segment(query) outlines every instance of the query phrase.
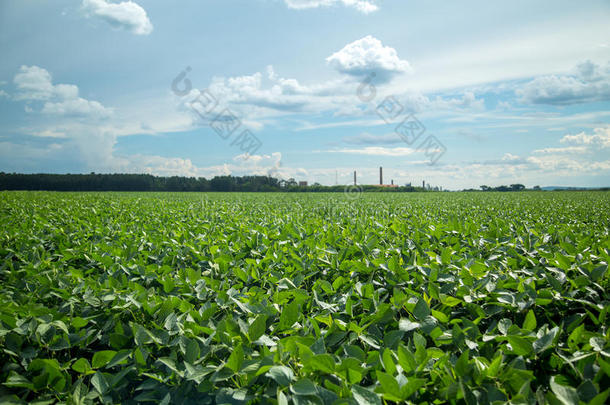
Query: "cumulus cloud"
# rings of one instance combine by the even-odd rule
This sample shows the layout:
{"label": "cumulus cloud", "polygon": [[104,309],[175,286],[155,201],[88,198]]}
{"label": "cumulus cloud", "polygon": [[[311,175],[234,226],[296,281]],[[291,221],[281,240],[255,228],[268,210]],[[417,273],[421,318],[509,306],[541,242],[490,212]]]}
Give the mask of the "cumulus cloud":
{"label": "cumulus cloud", "polygon": [[[198,126],[202,121],[210,122],[228,108],[241,122],[252,129],[260,130],[267,122],[293,114],[330,114],[343,117],[368,115],[371,119],[381,121],[375,112],[375,107],[384,100],[385,94],[391,94],[392,89],[378,82],[376,99],[372,102],[363,101],[358,95],[359,78],[347,74],[336,80],[305,84],[294,78],[281,77],[272,66],[268,66],[265,72],[258,72],[248,75],[229,77],[214,77],[204,90],[193,89],[187,96],[181,97],[178,101],[183,111],[197,112],[195,119]],[[480,109],[484,108],[484,100],[476,97],[474,92],[467,92],[457,95],[429,97],[418,93],[394,94],[395,98],[399,99],[405,112],[420,112],[426,110],[453,110]],[[386,76],[401,69],[401,60],[382,56],[392,54],[382,50],[361,56],[352,66],[378,66],[377,75]],[[342,126],[346,123],[336,122],[330,125]],[[382,55],[381,59],[373,55]],[[306,129],[314,129],[311,125]],[[380,49],[384,47],[379,43]]]}
{"label": "cumulus cloud", "polygon": [[[78,116],[92,118],[105,118],[111,115],[112,111],[98,102],[85,99],[79,96],[79,90],[77,86],[70,84],[53,84],[51,75],[46,69],[36,66],[28,66],[22,65],[13,80],[17,90],[15,97],[16,100],[21,100],[30,102],[35,101],[45,101],[41,111],[44,114],[67,116]],[[26,105],[26,111],[33,112],[32,108]]]}
{"label": "cumulus cloud", "polygon": [[212,178],[216,176],[233,175],[261,175],[282,178],[294,177],[297,173],[301,173],[305,169],[282,167],[281,163],[282,155],[279,151],[268,154],[254,155],[239,154],[233,157],[229,162],[211,166],[197,166],[190,158],[166,157],[154,155],[145,155],[139,154],[112,158],[113,166],[113,171],[154,174],[161,176],[180,176]]}
{"label": "cumulus cloud", "polygon": [[104,0],[83,0],[83,7],[88,15],[95,16],[100,18],[116,28],[124,29],[138,35],[149,35],[153,30],[153,26],[147,15],[146,11],[142,7],[136,3],[131,1],[126,1],[118,3],[114,3]]}
{"label": "cumulus cloud", "polygon": [[545,171],[561,172],[565,172],[573,174],[577,173],[594,172],[599,170],[600,164],[605,162],[591,162],[575,159],[573,157],[562,155],[545,155],[541,156],[531,156],[527,158],[527,163],[531,165],[531,169],[537,169]]}
{"label": "cumulus cloud", "polygon": [[570,134],[564,136],[559,142],[563,143],[579,145],[584,145],[591,148],[610,148],[610,126],[606,127],[595,128],[593,134],[587,134],[584,132],[572,135]]}
{"label": "cumulus cloud", "polygon": [[575,135],[566,135],[560,139],[560,143],[571,145],[562,147],[548,147],[535,150],[523,157],[506,152],[501,159],[487,160],[480,162],[465,162],[459,170],[466,170],[479,167],[481,172],[488,173],[495,173],[499,176],[505,176],[508,172],[518,176],[527,173],[531,175],[550,175],[553,182],[558,177],[567,178],[584,174],[592,174],[598,176],[607,176],[607,172],[610,168],[610,162],[603,153],[599,153],[600,149],[610,147],[610,127],[595,129],[593,134],[580,133]]}
{"label": "cumulus cloud", "polygon": [[214,119],[227,108],[244,124],[253,129],[260,129],[265,120],[275,117],[283,117],[289,114],[300,113],[314,113],[336,111],[348,105],[353,105],[359,102],[353,91],[353,83],[346,83],[342,81],[332,81],[308,85],[303,84],[295,79],[280,77],[270,65],[265,74],[258,72],[251,75],[232,77],[214,77],[205,91],[195,90],[180,100],[182,109],[188,111],[197,110],[197,117],[209,122]]}
{"label": "cumulus cloud", "polygon": [[342,73],[354,76],[363,76],[369,74],[374,74],[378,82],[386,82],[396,75],[410,71],[411,68],[408,62],[399,58],[395,49],[388,46],[384,46],[379,39],[370,35],[353,42],[331,55],[326,60],[329,65]]}
{"label": "cumulus cloud", "polygon": [[24,65],[20,67],[19,71],[14,77],[13,81],[18,91],[14,99],[21,100],[46,100],[54,96],[55,88],[52,83],[52,79],[50,73],[46,70],[37,66],[26,66]]}
{"label": "cumulus cloud", "polygon": [[373,0],[284,0],[286,5],[290,8],[295,9],[306,9],[332,6],[340,4],[345,6],[354,8],[362,13],[367,14],[378,10],[378,7]]}
{"label": "cumulus cloud", "polygon": [[523,160],[517,155],[516,155],[509,153],[505,153],[501,159],[502,162],[520,162]]}
{"label": "cumulus cloud", "polygon": [[57,102],[49,102],[45,103],[42,109],[42,113],[47,114],[67,116],[105,117],[109,116],[110,111],[97,101],[92,101],[79,97],[64,99]]}
{"label": "cumulus cloud", "polygon": [[590,61],[587,61],[577,66],[574,73],[569,75],[552,75],[539,77],[527,83],[515,93],[520,97],[522,102],[534,104],[566,105],[610,100],[610,63],[605,66],[601,66]]}

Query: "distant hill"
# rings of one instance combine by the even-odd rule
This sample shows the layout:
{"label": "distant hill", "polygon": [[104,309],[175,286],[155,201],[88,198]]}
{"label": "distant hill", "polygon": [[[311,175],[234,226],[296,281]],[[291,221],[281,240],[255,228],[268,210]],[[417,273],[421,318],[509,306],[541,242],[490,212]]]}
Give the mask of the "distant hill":
{"label": "distant hill", "polygon": [[560,190],[596,190],[604,187],[583,187],[563,186],[544,186],[546,187],[541,187],[541,190],[549,191]]}

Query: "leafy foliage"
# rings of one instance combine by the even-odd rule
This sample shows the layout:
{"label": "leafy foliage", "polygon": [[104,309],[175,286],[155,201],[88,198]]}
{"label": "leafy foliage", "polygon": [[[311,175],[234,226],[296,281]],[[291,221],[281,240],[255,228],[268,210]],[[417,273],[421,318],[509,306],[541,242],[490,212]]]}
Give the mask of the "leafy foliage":
{"label": "leafy foliage", "polygon": [[608,273],[610,194],[598,192],[568,193],[526,193],[364,194],[357,201],[330,194],[184,194],[0,192],[0,364],[0,403],[165,403],[380,404],[384,402],[443,403],[497,403],[604,404],[610,392],[610,352],[608,318],[610,277]]}

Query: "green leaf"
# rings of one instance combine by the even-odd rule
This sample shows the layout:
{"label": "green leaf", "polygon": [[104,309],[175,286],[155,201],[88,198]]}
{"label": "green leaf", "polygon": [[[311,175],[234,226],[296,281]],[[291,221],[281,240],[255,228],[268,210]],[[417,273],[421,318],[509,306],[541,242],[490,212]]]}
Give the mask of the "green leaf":
{"label": "green leaf", "polygon": [[413,371],[417,368],[417,363],[415,358],[413,354],[404,345],[400,344],[397,350],[398,360],[400,365],[406,373]]}
{"label": "green leaf", "polygon": [[232,370],[236,373],[241,369],[242,364],[244,360],[244,353],[243,348],[240,342],[233,350],[227,361],[226,366]]}
{"label": "green leaf", "polygon": [[75,329],[79,329],[87,325],[89,321],[80,317],[75,317],[71,319],[70,323]]}
{"label": "green leaf", "polygon": [[510,319],[504,318],[498,322],[498,330],[504,335],[506,335],[508,333],[509,329],[512,325],[512,321]]}
{"label": "green leaf", "polygon": [[558,328],[555,327],[538,339],[533,343],[533,347],[536,353],[540,353],[549,348],[552,344],[555,337],[558,332]]}
{"label": "green leaf", "polygon": [[607,404],[607,400],[610,395],[610,389],[608,389],[597,395],[590,401],[588,405],[602,405]]}
{"label": "green leaf", "polygon": [[291,392],[297,395],[302,396],[313,395],[317,395],[318,391],[316,387],[311,380],[307,378],[303,378],[292,384],[290,388]]}
{"label": "green leaf", "polygon": [[606,343],[604,338],[598,337],[591,337],[589,340],[589,344],[590,344],[594,351],[599,352],[603,351]]}
{"label": "green leaf", "polygon": [[396,367],[394,361],[393,355],[390,349],[386,348],[383,352],[382,357],[383,364],[385,369],[388,374],[393,375],[396,371]]}
{"label": "green leaf", "polygon": [[99,393],[102,395],[106,393],[109,389],[109,385],[105,377],[102,373],[98,371],[93,376],[91,380],[91,383],[97,391]]}
{"label": "green leaf", "polygon": [[118,365],[122,365],[126,363],[126,359],[130,358],[131,352],[130,350],[122,350],[118,352],[117,353],[106,366],[106,368],[110,368],[115,366]]}
{"label": "green leaf", "polygon": [[117,352],[112,350],[107,350],[103,351],[99,351],[94,354],[92,361],[92,368],[97,369],[103,367],[110,362],[111,359],[115,356]]}
{"label": "green leaf", "polygon": [[523,329],[530,331],[534,331],[536,329],[537,323],[534,311],[530,309],[526,315],[523,325]]}
{"label": "green leaf", "polygon": [[319,354],[312,356],[309,360],[308,365],[315,370],[321,371],[330,374],[334,373],[335,367],[335,362],[332,356],[328,354]]}
{"label": "green leaf", "polygon": [[353,397],[356,401],[358,405],[382,405],[381,398],[377,394],[364,387],[357,385],[352,385],[351,390]]}
{"label": "green leaf", "polygon": [[3,384],[8,387],[15,388],[26,388],[34,391],[34,386],[31,381],[30,381],[25,377],[19,374],[14,371],[11,371],[7,379]]}
{"label": "green leaf", "polygon": [[395,378],[381,371],[375,372],[383,390],[384,397],[390,400],[395,401],[399,401],[403,400],[401,391],[398,383]]}
{"label": "green leaf", "polygon": [[463,301],[459,299],[454,297],[441,294],[441,300],[442,304],[447,306],[452,307],[456,306],[463,302]]}
{"label": "green leaf", "polygon": [[518,355],[527,356],[533,351],[533,347],[531,343],[526,339],[522,337],[516,336],[507,336],[506,339],[509,343],[512,349],[512,351]]}
{"label": "green leaf", "polygon": [[401,387],[401,398],[406,399],[410,397],[417,392],[420,388],[424,386],[428,380],[421,378],[408,378],[407,383]]}
{"label": "green leaf", "polygon": [[579,399],[576,389],[562,385],[558,384],[555,380],[556,376],[552,376],[550,380],[550,386],[552,391],[557,397],[564,405],[578,405]]}
{"label": "green leaf", "polygon": [[598,395],[598,391],[596,387],[591,380],[587,379],[580,384],[577,389],[577,393],[580,400],[586,403],[590,403],[593,398]]}
{"label": "green leaf", "polygon": [[187,344],[186,346],[185,355],[185,360],[189,363],[193,364],[199,359],[200,355],[200,349],[199,345],[196,340],[192,339],[190,339]]}
{"label": "green leaf", "polygon": [[449,317],[444,313],[440,311],[437,311],[432,309],[431,312],[433,317],[435,318],[442,323],[446,323],[449,322]]}
{"label": "green leaf", "polygon": [[298,320],[299,310],[299,305],[294,301],[286,305],[285,305],[280,315],[280,319],[278,327],[283,330],[290,328]]}
{"label": "green leaf", "polygon": [[172,372],[176,373],[178,376],[182,376],[183,372],[178,369],[174,360],[174,359],[167,357],[161,357],[157,359],[157,362],[162,364],[169,368]]}
{"label": "green leaf", "polygon": [[606,272],[608,268],[607,264],[603,265],[601,265],[596,267],[591,273],[590,276],[593,281],[596,282],[600,280]]}
{"label": "green leaf", "polygon": [[266,332],[266,326],[267,316],[261,314],[256,317],[248,329],[248,336],[251,342],[255,341],[261,337]]}
{"label": "green leaf", "polygon": [[488,376],[493,378],[497,376],[500,370],[502,362],[502,354],[498,354],[492,361],[487,369],[486,373]]}
{"label": "green leaf", "polygon": [[75,385],[72,391],[72,401],[71,405],[86,405],[86,396],[88,392],[87,388],[80,378]]}
{"label": "green leaf", "polygon": [[88,360],[84,358],[79,358],[76,362],[72,364],[72,369],[77,372],[83,374],[87,374],[90,370],[91,372],[91,367]]}
{"label": "green leaf", "polygon": [[272,366],[266,374],[269,378],[273,379],[278,385],[283,386],[288,386],[294,378],[294,374],[292,370],[285,366]]}
{"label": "green leaf", "polygon": [[431,312],[429,307],[427,303],[422,299],[418,299],[413,311],[413,314],[416,318],[417,319],[421,321],[425,319],[426,317],[430,316]]}
{"label": "green leaf", "polygon": [[408,332],[412,330],[414,330],[420,327],[422,325],[420,324],[421,323],[409,321],[411,320],[404,318],[399,320],[399,330],[403,331],[404,332]]}
{"label": "green leaf", "polygon": [[285,394],[282,392],[278,390],[277,395],[277,397],[278,405],[288,405],[288,400]]}

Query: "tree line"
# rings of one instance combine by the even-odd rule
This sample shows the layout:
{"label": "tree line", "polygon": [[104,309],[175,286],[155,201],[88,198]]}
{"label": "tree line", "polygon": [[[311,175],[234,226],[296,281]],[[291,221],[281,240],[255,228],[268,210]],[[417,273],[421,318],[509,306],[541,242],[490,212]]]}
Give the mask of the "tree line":
{"label": "tree line", "polygon": [[343,185],[331,186],[324,186],[317,183],[306,186],[299,186],[295,179],[282,180],[269,176],[217,176],[212,179],[176,176],[163,177],[146,174],[100,174],[96,173],[84,174],[25,174],[0,172],[0,190],[36,190],[59,191],[166,191],[197,192],[212,191],[271,192],[281,191],[298,192],[344,192],[369,191],[402,192],[425,191],[420,187],[405,186],[397,187],[382,187],[371,185],[365,185],[354,188]]}

